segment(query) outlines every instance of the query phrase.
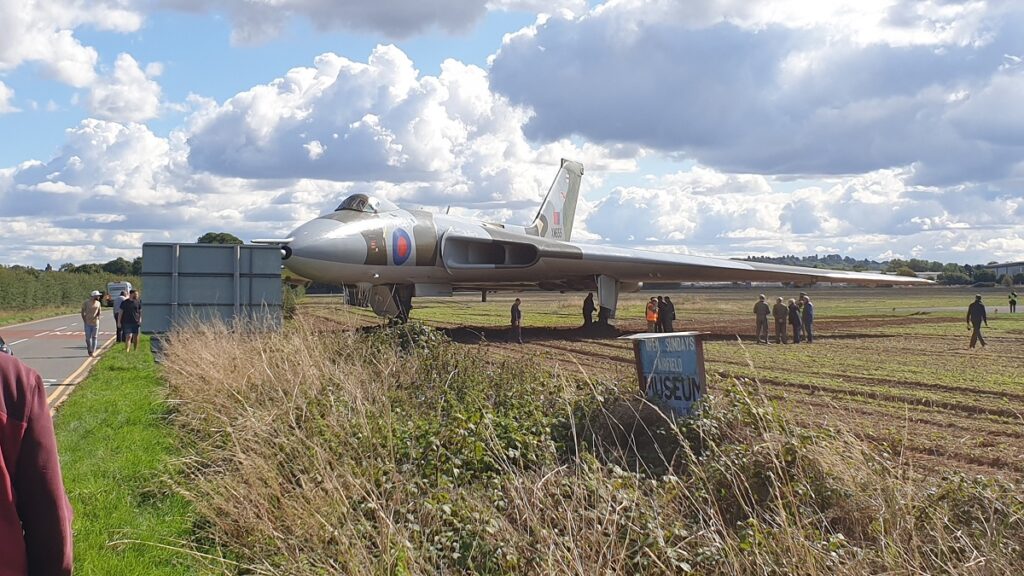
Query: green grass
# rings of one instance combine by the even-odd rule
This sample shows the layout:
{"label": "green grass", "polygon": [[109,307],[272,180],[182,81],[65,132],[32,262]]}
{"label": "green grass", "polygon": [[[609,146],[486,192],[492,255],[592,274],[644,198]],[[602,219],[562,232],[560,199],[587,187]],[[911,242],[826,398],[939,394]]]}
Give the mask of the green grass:
{"label": "green grass", "polygon": [[77,311],[71,307],[49,307],[45,308],[38,308],[27,310],[0,310],[0,326],[5,326],[22,323],[75,313]]}
{"label": "green grass", "polygon": [[171,461],[180,456],[175,446],[174,433],[164,422],[168,409],[162,398],[163,385],[149,349],[149,338],[143,337],[141,351],[126,355],[121,347],[108,352],[88,377],[59,409],[55,424],[65,483],[74,511],[75,573],[79,575],[166,575],[210,573],[191,553],[176,549],[186,547],[192,531],[193,511],[185,500],[168,489],[165,478],[172,473]]}

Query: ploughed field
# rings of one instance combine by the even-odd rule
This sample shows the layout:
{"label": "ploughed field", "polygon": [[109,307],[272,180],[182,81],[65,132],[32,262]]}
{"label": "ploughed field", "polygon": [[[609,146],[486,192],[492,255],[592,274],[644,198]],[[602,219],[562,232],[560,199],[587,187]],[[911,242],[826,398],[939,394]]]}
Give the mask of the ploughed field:
{"label": "ploughed field", "polygon": [[[990,328],[983,331],[989,346],[968,349],[970,330],[965,321],[966,308],[978,290],[957,288],[810,288],[815,308],[815,340],[814,344],[755,345],[752,307],[759,293],[765,293],[773,304],[776,296],[795,297],[800,290],[773,287],[693,289],[667,292],[677,307],[675,329],[706,332],[705,350],[711,395],[727,376],[757,380],[766,394],[804,425],[843,428],[885,447],[920,471],[937,473],[952,467],[967,472],[1023,477],[1024,469],[1024,312],[1009,314],[1005,289],[981,289],[988,310]],[[624,389],[637,387],[631,344],[616,337],[646,330],[642,307],[655,292],[622,295],[614,332],[586,332],[580,329],[583,294],[521,293],[525,344],[506,344],[509,307],[516,294],[490,294],[485,304],[478,294],[415,301],[412,319],[445,329],[456,342],[483,347],[496,358],[544,363],[565,374],[613,382]],[[303,316],[318,316],[341,329],[377,324],[379,320],[368,310],[342,305],[339,297],[306,297],[298,308]]]}

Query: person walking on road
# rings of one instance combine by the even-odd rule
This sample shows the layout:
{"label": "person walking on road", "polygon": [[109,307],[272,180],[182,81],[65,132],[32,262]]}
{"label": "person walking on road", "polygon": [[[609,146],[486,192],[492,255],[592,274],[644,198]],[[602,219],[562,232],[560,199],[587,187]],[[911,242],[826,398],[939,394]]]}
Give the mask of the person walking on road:
{"label": "person walking on road", "polygon": [[801,341],[801,322],[800,309],[795,300],[791,298],[788,305],[788,320],[792,328],[793,338],[793,342],[798,345]]}
{"label": "person walking on road", "polygon": [[511,338],[515,340],[518,344],[523,344],[522,335],[522,314],[520,308],[521,300],[516,297],[510,311],[511,329]]}
{"label": "person walking on road", "polygon": [[121,305],[120,327],[122,331],[124,339],[126,352],[130,352],[134,346],[137,351],[140,330],[142,322],[142,305],[137,291],[133,289],[130,292],[128,297]]}
{"label": "person walking on road", "polygon": [[812,303],[806,293],[801,293],[801,312],[802,329],[806,344],[807,343],[813,343],[813,332],[814,308]]}
{"label": "person walking on road", "polygon": [[72,573],[72,510],[64,488],[53,427],[42,379],[39,374],[12,356],[0,353],[0,575],[26,575],[67,576]]}
{"label": "person walking on road", "polygon": [[123,290],[112,299],[112,305],[116,328],[116,342],[120,343],[124,341],[124,339],[119,318],[121,313],[121,305],[127,297],[127,293]]}
{"label": "person walking on road", "polygon": [[1008,297],[1009,306],[1010,310],[1010,313],[1015,313],[1016,309],[1017,301],[1017,295],[1015,291],[1011,291]]}
{"label": "person walking on road", "polygon": [[658,305],[655,297],[652,296],[646,307],[647,332],[652,333],[657,331],[658,317]]}
{"label": "person walking on road", "polygon": [[979,341],[984,348],[986,343],[981,333],[981,327],[982,323],[988,328],[986,309],[982,301],[982,296],[979,294],[975,296],[975,301],[969,305],[966,318],[967,322],[973,329],[969,347],[973,349]]}
{"label": "person walking on road", "polygon": [[668,296],[665,296],[664,300],[666,307],[666,315],[662,322],[664,331],[669,333],[674,331],[673,321],[674,322],[676,318],[674,305]]}
{"label": "person walking on road", "polygon": [[81,316],[83,323],[84,332],[87,351],[89,357],[93,357],[97,348],[97,336],[99,321],[101,314],[101,305],[102,293],[98,291],[92,291],[89,299],[83,302],[81,309]]}
{"label": "person walking on road", "polygon": [[756,319],[756,340],[758,344],[763,343],[768,345],[768,317],[771,311],[766,301],[766,296],[762,293],[752,309]]}
{"label": "person walking on road", "polygon": [[787,344],[786,326],[788,313],[788,308],[783,302],[783,297],[777,297],[776,302],[772,309],[772,315],[774,320],[776,340],[778,344]]}
{"label": "person walking on road", "polygon": [[593,323],[593,315],[596,310],[594,300],[594,296],[592,292],[589,292],[583,303],[583,328],[590,328]]}

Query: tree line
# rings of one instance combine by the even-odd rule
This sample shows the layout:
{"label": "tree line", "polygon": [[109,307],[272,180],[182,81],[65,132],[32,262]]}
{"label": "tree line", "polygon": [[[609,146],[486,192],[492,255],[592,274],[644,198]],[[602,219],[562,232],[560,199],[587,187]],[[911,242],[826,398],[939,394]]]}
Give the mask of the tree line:
{"label": "tree line", "polygon": [[0,266],[0,310],[19,310],[57,307],[61,308],[76,307],[84,301],[94,289],[105,293],[107,282],[126,280],[136,286],[140,284],[138,275],[130,273],[121,273],[122,267],[110,267],[117,272],[104,271],[104,265],[95,264],[77,266],[63,271],[50,268],[42,270],[24,266]]}
{"label": "tree line", "polygon": [[815,255],[799,257],[794,255],[787,255],[778,257],[758,256],[749,256],[744,260],[756,262],[855,271],[874,271],[909,276],[914,276],[922,272],[940,273],[935,280],[941,285],[968,285],[976,283],[998,283],[1006,285],[1024,285],[1024,272],[1013,276],[1003,275],[997,276],[994,271],[987,269],[981,264],[969,264],[947,263],[916,258],[906,259],[893,259],[881,262],[868,259],[855,259],[834,254],[821,256]]}
{"label": "tree line", "polygon": [[[92,263],[76,264],[69,262],[60,264],[56,269],[49,263],[42,270],[29,266],[0,264],[0,310],[20,310],[24,309],[78,306],[94,289],[105,293],[107,282],[127,280],[137,287],[141,286],[140,278],[144,259],[140,256],[130,260],[120,257],[105,263]],[[242,240],[232,234],[224,232],[209,232],[197,238],[197,243],[220,244],[243,244]]]}

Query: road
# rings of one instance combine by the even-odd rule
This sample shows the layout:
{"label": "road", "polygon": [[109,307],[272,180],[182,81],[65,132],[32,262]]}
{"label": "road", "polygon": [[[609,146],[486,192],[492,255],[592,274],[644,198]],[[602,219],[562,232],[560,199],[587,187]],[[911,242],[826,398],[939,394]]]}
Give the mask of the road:
{"label": "road", "polygon": [[[82,321],[80,315],[75,314],[0,328],[0,333],[18,358],[39,372],[43,379],[50,404],[54,406],[63,399],[84,375],[94,361],[87,356]],[[97,341],[101,346],[114,338],[115,332],[114,318],[108,308],[104,309]]]}

